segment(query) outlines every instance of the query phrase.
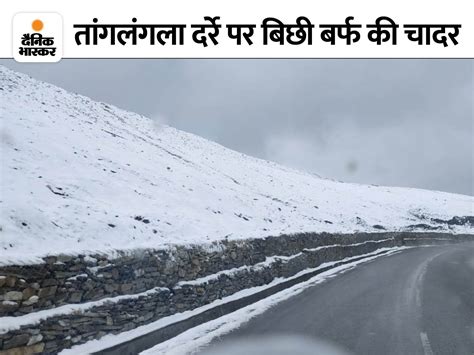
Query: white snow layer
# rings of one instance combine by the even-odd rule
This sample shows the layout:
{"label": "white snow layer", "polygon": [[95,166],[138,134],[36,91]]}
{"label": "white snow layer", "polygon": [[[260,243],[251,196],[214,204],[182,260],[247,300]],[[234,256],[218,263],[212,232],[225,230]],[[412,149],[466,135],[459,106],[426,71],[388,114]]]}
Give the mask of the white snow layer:
{"label": "white snow layer", "polygon": [[[474,197],[415,189],[343,183],[323,178],[239,153],[194,135],[157,123],[151,119],[110,106],[33,79],[0,66],[0,115],[1,121],[0,260],[11,262],[34,261],[39,257],[60,252],[73,254],[144,248],[162,248],[174,244],[204,244],[223,239],[263,238],[267,236],[303,232],[335,232],[378,231],[372,227],[379,224],[390,231],[399,231],[418,223],[432,224],[431,218],[449,219],[455,216],[473,215]],[[467,227],[451,227],[445,230],[455,233],[465,232]]]}

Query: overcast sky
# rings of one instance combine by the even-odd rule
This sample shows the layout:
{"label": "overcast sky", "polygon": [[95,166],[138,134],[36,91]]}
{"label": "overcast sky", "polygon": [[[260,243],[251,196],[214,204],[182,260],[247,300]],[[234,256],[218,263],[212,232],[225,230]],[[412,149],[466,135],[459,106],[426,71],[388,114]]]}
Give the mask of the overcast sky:
{"label": "overcast sky", "polygon": [[23,64],[2,60],[1,64],[70,90],[159,120],[177,128],[203,136],[235,150],[343,181],[416,187],[474,195],[473,157],[474,143],[473,111],[474,83],[473,60],[64,60],[56,64]]}

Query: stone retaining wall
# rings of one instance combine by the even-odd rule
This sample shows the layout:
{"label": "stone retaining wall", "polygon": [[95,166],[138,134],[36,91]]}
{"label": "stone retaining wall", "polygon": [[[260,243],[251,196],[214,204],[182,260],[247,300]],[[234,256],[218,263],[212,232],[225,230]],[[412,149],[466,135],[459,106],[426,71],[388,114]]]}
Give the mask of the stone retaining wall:
{"label": "stone retaining wall", "polygon": [[119,295],[134,294],[156,287],[171,287],[181,280],[190,280],[244,265],[251,265],[264,261],[266,256],[277,255],[292,255],[304,249],[331,244],[351,244],[370,239],[376,240],[387,237],[381,233],[377,234],[343,235],[314,234],[274,237],[256,240],[221,242],[204,247],[200,246],[188,247],[176,247],[166,250],[140,250],[128,253],[122,252],[113,257],[99,254],[74,256],[68,255],[49,256],[43,259],[43,263],[35,265],[16,265],[0,267],[0,317],[9,315],[18,316],[36,311],[73,303],[81,303]]}
{"label": "stone retaining wall", "polygon": [[[420,237],[421,235],[397,233],[373,233],[349,235],[309,234],[274,237],[259,240],[235,241],[223,242],[209,246],[177,247],[167,250],[143,250],[127,254],[123,253],[111,258],[104,255],[52,256],[44,259],[44,263],[36,265],[0,267],[0,296],[2,316],[11,316],[26,320],[28,313],[74,304],[87,305],[81,311],[65,314],[60,314],[44,319],[33,325],[26,322],[16,329],[0,334],[0,354],[22,354],[38,352],[55,353],[76,344],[99,338],[108,333],[119,333],[176,313],[196,308],[244,289],[267,284],[278,277],[289,277],[304,269],[316,267],[322,263],[368,253],[381,248],[398,246]],[[460,241],[473,237],[435,234],[436,238]],[[428,240],[430,235],[422,235]]]}

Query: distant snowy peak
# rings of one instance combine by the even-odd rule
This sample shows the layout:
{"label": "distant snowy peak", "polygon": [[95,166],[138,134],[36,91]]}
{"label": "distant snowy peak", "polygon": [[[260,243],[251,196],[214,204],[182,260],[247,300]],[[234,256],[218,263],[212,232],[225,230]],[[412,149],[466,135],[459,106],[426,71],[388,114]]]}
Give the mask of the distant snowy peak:
{"label": "distant snowy peak", "polygon": [[2,258],[19,259],[60,252],[110,251],[114,249],[157,248],[172,244],[207,243],[222,239],[262,238],[267,236],[303,232],[320,232],[395,231],[417,229],[458,233],[472,232],[474,197],[422,190],[342,183],[324,179],[270,162],[247,156],[196,136],[157,123],[150,119],[61,89],[0,67],[1,167],[1,212],[0,251]]}

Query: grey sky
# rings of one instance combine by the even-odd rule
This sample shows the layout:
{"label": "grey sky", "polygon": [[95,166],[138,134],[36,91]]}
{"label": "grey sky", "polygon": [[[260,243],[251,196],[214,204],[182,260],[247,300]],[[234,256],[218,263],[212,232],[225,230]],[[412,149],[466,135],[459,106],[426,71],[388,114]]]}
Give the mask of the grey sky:
{"label": "grey sky", "polygon": [[473,64],[473,60],[65,60],[53,65],[23,64],[2,60],[0,64],[74,91],[162,121],[177,128],[192,132],[239,151],[344,181],[417,187],[474,195]]}

